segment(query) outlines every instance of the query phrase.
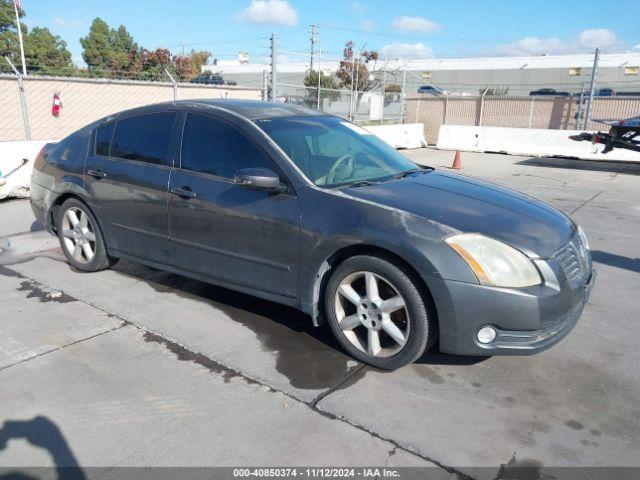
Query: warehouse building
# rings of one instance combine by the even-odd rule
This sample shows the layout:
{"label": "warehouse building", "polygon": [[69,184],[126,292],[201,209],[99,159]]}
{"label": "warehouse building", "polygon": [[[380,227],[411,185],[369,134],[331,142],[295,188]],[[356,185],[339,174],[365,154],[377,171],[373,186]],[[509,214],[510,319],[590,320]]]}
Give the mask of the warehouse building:
{"label": "warehouse building", "polygon": [[[408,93],[415,92],[420,85],[430,85],[454,95],[477,95],[489,89],[488,93],[521,96],[542,88],[551,88],[559,92],[578,93],[589,84],[594,62],[594,54],[553,55],[518,57],[438,59],[377,61],[368,68],[379,85],[402,84],[403,78]],[[640,91],[640,52],[631,53],[601,54],[597,76],[597,87],[608,94],[628,94]],[[202,72],[220,73],[226,80],[235,81],[240,85],[261,88],[265,77],[271,72],[268,63],[251,63],[246,56],[234,61],[221,61],[214,65],[202,66]],[[294,85],[301,85],[309,66],[309,62],[279,62],[278,67],[278,83]],[[338,60],[327,60],[320,57],[315,59],[315,64],[328,73],[335,73],[338,67]]]}

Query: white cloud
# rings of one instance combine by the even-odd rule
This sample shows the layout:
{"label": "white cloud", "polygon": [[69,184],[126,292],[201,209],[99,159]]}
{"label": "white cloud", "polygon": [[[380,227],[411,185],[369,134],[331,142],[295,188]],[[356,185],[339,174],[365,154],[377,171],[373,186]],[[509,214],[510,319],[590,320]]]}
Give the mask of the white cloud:
{"label": "white cloud", "polygon": [[368,30],[373,30],[374,26],[374,22],[373,21],[369,19],[364,19],[366,20],[361,21],[360,25],[360,29],[370,31]]}
{"label": "white cloud", "polygon": [[351,9],[355,12],[362,13],[366,13],[368,9],[367,8],[367,7],[360,2],[358,1],[352,1],[351,4]]}
{"label": "white cloud", "polygon": [[615,46],[618,42],[616,35],[608,29],[600,28],[593,28],[581,32],[579,36],[579,44],[584,47],[594,48],[597,47],[605,48]]}
{"label": "white cloud", "polygon": [[298,15],[296,10],[289,4],[287,0],[252,0],[249,6],[242,11],[239,16],[241,19],[253,23],[290,26],[298,24]]}
{"label": "white cloud", "polygon": [[408,59],[420,59],[434,56],[431,48],[421,43],[409,44],[411,43],[391,43],[381,47],[380,51],[381,57],[388,59],[395,59],[399,58]]}
{"label": "white cloud", "polygon": [[563,41],[557,38],[549,38],[525,37],[514,43],[499,45],[496,49],[498,53],[509,55],[535,55],[561,53],[568,48]]}
{"label": "white cloud", "polygon": [[77,20],[68,20],[58,14],[54,14],[52,17],[53,22],[56,26],[66,28],[78,28],[84,26],[84,22]]}
{"label": "white cloud", "polygon": [[432,21],[422,17],[401,16],[393,20],[392,27],[398,30],[414,33],[425,33],[439,28],[438,24]]}
{"label": "white cloud", "polygon": [[547,38],[529,37],[525,37],[513,43],[499,45],[496,49],[496,53],[507,55],[532,55],[555,54],[584,53],[591,53],[595,47],[607,48],[620,47],[620,42],[614,33],[609,30],[600,28],[595,28],[582,31],[578,36],[572,39],[563,40],[553,37]]}

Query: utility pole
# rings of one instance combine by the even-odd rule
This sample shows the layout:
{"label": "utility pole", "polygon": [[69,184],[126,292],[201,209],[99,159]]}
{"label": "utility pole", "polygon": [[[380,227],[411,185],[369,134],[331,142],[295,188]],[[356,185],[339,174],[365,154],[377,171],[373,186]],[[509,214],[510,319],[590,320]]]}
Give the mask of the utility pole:
{"label": "utility pole", "polygon": [[599,48],[596,48],[594,58],[594,62],[592,70],[588,102],[587,104],[583,128],[586,130],[591,118],[593,100],[595,93],[595,88],[597,80],[597,75],[599,60],[600,51]]}
{"label": "utility pole", "polygon": [[275,102],[277,98],[276,86],[277,82],[277,61],[276,59],[277,53],[276,36],[274,32],[271,35],[271,96],[270,101]]}
{"label": "utility pole", "polygon": [[317,29],[319,28],[315,25],[311,25],[311,35],[310,39],[311,43],[310,52],[310,70],[313,71],[314,69],[315,46],[318,40],[318,34]]}

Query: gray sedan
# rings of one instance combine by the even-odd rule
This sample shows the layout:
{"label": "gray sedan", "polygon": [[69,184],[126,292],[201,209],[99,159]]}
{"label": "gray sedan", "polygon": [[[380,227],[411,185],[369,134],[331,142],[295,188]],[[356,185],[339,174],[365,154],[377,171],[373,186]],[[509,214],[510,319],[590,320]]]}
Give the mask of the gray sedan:
{"label": "gray sedan", "polygon": [[104,118],[43,149],[37,158],[32,179],[31,201],[35,214],[58,238],[69,263],[78,270],[90,272],[103,269],[124,258],[292,306],[307,312],[316,326],[326,321],[345,350],[357,359],[380,368],[394,369],[414,361],[435,344],[443,352],[471,355],[526,354],[542,351],[559,341],[572,329],[582,312],[595,277],[584,232],[561,212],[537,199],[485,182],[414,164],[366,130],[343,119],[289,105],[233,100],[192,100],[141,107]]}

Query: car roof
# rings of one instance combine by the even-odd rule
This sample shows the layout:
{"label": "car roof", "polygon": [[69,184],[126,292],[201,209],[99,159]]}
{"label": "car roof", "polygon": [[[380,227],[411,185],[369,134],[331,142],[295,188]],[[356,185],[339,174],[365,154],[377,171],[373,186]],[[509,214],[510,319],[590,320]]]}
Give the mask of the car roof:
{"label": "car roof", "polygon": [[312,110],[297,105],[274,102],[266,102],[255,100],[227,99],[199,99],[197,100],[187,100],[175,102],[176,103],[197,106],[222,108],[228,110],[252,120],[275,118],[294,116],[313,116],[326,115],[325,113]]}
{"label": "car roof", "polygon": [[87,126],[92,127],[117,118],[152,113],[175,107],[193,107],[205,110],[209,107],[227,110],[251,120],[256,120],[300,116],[332,116],[320,111],[312,110],[297,105],[273,102],[266,102],[255,100],[227,99],[192,99],[157,103],[126,110],[104,117]]}

